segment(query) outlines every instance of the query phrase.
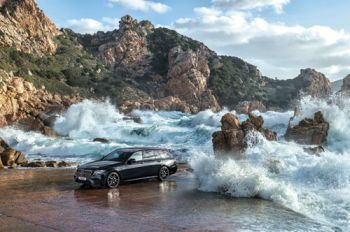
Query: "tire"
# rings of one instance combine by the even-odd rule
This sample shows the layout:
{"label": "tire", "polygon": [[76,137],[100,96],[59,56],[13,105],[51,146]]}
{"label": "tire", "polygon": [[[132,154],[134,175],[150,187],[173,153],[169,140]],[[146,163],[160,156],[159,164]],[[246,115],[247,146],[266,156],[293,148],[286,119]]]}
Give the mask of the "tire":
{"label": "tire", "polygon": [[106,187],[113,189],[118,187],[120,183],[120,175],[116,172],[111,172],[107,175],[105,183],[106,182]]}
{"label": "tire", "polygon": [[164,166],[162,166],[159,171],[158,175],[158,179],[161,181],[165,180],[170,174],[170,171],[168,167]]}

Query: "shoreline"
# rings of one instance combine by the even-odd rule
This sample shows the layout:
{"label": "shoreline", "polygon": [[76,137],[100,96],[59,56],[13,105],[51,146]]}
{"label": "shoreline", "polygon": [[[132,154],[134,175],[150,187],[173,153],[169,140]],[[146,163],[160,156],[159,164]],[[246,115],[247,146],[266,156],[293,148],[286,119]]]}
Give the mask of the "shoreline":
{"label": "shoreline", "polygon": [[0,171],[0,227],[6,231],[126,231],[230,231],[263,230],[326,231],[331,229],[295,212],[268,201],[256,199],[235,199],[213,193],[198,192],[196,180],[191,173],[183,170],[163,182],[153,181],[146,181],[123,184],[117,189],[80,189],[78,184],[73,181],[74,168],[53,169],[17,169]]}

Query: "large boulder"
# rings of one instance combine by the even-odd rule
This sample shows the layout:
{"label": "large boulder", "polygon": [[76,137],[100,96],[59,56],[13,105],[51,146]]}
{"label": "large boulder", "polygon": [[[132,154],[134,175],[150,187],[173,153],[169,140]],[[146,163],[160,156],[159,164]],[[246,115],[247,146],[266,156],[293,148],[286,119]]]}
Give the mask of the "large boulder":
{"label": "large boulder", "polygon": [[329,123],[325,121],[325,120],[322,113],[320,112],[316,112],[313,119],[310,118],[306,118],[300,121],[299,124],[293,127],[289,127],[286,132],[285,137],[286,141],[294,141],[301,144],[314,145],[322,145],[326,140],[328,133],[329,127]]}
{"label": "large boulder", "polygon": [[270,130],[262,127],[264,122],[263,118],[260,116],[256,116],[250,113],[249,118],[241,124],[239,120],[234,114],[228,113],[223,116],[221,120],[221,131],[214,132],[212,136],[213,147],[215,155],[228,155],[234,157],[235,159],[239,159],[243,157],[244,150],[247,148],[247,137],[250,132],[254,131],[260,133],[268,140],[272,141],[277,140],[277,134]]}

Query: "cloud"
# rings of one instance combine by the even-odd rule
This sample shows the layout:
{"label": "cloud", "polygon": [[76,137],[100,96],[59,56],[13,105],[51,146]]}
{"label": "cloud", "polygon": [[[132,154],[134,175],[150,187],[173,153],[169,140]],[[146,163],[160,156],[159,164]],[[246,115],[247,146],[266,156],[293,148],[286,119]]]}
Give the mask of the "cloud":
{"label": "cloud", "polygon": [[149,11],[153,11],[159,13],[165,13],[170,10],[170,7],[168,5],[158,2],[151,1],[147,0],[109,0],[109,4],[112,6],[115,5],[119,5],[126,8],[133,10],[148,12]]}
{"label": "cloud", "polygon": [[309,67],[315,68],[323,72],[330,77],[335,79],[343,77],[350,73],[349,63],[350,57],[350,34],[342,30],[336,30],[329,27],[316,25],[310,27],[306,27],[298,25],[291,26],[283,23],[271,23],[262,18],[252,16],[250,13],[238,11],[221,11],[216,8],[208,8],[202,7],[194,10],[198,17],[178,19],[172,26],[172,28],[188,36],[204,42],[212,49],[221,54],[230,55],[241,57],[258,66],[264,74],[271,77],[286,78],[294,77],[299,74],[299,69]]}
{"label": "cloud", "polygon": [[109,31],[118,28],[118,25],[119,19],[104,17],[101,22],[97,20],[89,18],[73,19],[67,21],[67,27],[71,28],[73,31],[84,34],[89,33],[87,34],[92,34],[97,32],[98,31]]}
{"label": "cloud", "polygon": [[256,9],[260,10],[266,8],[272,7],[277,13],[282,13],[285,5],[289,4],[291,0],[212,0],[214,6],[222,8],[230,8],[238,10],[249,10]]}

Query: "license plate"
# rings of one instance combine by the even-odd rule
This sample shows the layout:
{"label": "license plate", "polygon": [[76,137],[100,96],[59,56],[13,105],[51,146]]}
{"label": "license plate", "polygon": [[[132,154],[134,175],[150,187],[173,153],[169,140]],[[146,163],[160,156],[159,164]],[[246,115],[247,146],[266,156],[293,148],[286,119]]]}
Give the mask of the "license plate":
{"label": "license plate", "polygon": [[88,180],[86,179],[88,178],[79,176],[78,179],[79,180],[84,181]]}

